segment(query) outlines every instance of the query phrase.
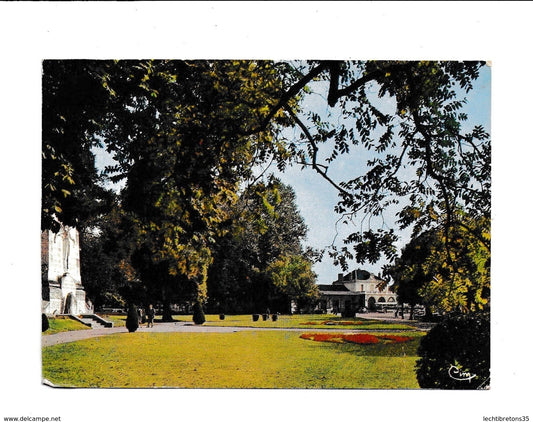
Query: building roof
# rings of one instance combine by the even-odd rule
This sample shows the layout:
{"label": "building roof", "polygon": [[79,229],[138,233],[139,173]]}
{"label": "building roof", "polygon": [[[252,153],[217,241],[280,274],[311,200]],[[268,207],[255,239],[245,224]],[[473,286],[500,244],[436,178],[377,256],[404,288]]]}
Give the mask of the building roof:
{"label": "building roof", "polygon": [[351,291],[343,284],[339,284],[327,285],[319,284],[317,286],[320,292],[321,291],[333,291],[337,292],[346,291]]}
{"label": "building roof", "polygon": [[363,282],[377,282],[384,281],[380,277],[365,270],[360,269],[356,269],[344,275],[340,274],[338,279],[333,282],[335,284],[339,284],[347,282],[356,282],[354,281]]}
{"label": "building roof", "polygon": [[364,293],[359,292],[355,292],[349,289],[343,284],[338,284],[336,285],[317,285],[321,296],[357,296]]}

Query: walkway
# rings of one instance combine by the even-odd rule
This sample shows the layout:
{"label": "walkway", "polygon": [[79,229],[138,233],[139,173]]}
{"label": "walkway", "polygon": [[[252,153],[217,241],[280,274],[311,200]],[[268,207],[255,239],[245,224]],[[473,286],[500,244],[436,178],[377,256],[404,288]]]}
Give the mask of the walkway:
{"label": "walkway", "polygon": [[[127,327],[114,327],[112,328],[106,328],[72,331],[62,332],[54,334],[42,336],[42,346],[44,347],[62,343],[72,342],[97,337],[122,333],[128,333]],[[191,323],[179,322],[171,322],[169,323],[155,323],[153,328],[147,328],[143,326],[139,327],[136,332],[231,332],[247,330],[252,330],[255,328],[243,327],[216,327],[200,325],[195,325]]]}
{"label": "walkway", "polygon": [[[136,332],[178,332],[227,333],[243,331],[256,331],[260,330],[275,331],[290,331],[307,332],[312,330],[314,332],[332,332],[332,329],[315,327],[242,327],[220,326],[196,325],[190,322],[178,322],[158,323],[156,322],[153,328],[147,328],[141,325]],[[48,335],[42,335],[42,346],[44,347],[109,335],[129,333],[126,327],[114,327],[112,328],[104,328],[64,332]],[[342,329],[342,332],[351,333],[368,333],[368,330],[346,329]],[[425,330],[431,328],[411,320],[411,325],[415,325],[418,329]],[[408,320],[379,318],[383,320],[392,321],[399,323],[408,323]],[[340,332],[341,329],[335,329],[335,332]],[[389,330],[372,330],[375,331],[391,331]],[[379,319],[375,317],[371,319]]]}

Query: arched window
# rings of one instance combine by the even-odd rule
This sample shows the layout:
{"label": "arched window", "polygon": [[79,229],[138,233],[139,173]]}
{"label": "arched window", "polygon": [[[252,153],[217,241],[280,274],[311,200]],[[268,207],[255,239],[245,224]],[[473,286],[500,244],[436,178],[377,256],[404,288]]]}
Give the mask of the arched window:
{"label": "arched window", "polygon": [[393,297],[389,297],[388,302],[395,302],[395,299]]}
{"label": "arched window", "polygon": [[386,301],[384,297],[379,297],[378,300],[379,303],[385,303],[385,301]]}
{"label": "arched window", "polygon": [[369,297],[368,300],[368,306],[369,310],[374,311],[376,308],[376,299],[373,297]]}

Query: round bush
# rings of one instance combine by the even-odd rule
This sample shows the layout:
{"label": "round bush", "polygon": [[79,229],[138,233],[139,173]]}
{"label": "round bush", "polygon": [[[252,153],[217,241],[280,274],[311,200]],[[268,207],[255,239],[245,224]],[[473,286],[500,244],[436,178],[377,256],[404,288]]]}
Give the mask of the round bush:
{"label": "round bush", "polygon": [[259,319],[259,314],[253,314],[252,317],[254,322],[258,321]]}
{"label": "round bush", "polygon": [[202,325],[206,321],[204,312],[202,306],[197,302],[196,302],[193,307],[193,322],[198,325]]}
{"label": "round bush", "polygon": [[126,328],[127,328],[129,332],[135,332],[139,326],[139,320],[138,313],[136,307],[132,305],[132,306],[129,307],[127,316],[126,321]]}
{"label": "round bush", "polygon": [[278,317],[278,315],[276,314],[272,314],[272,320],[273,322],[277,321]]}
{"label": "round bush", "polygon": [[48,330],[49,328],[49,322],[47,317],[43,312],[42,314],[42,332],[44,332]]}
{"label": "round bush", "polygon": [[417,379],[421,388],[453,389],[467,389],[488,388],[490,373],[490,313],[474,313],[450,317],[437,325],[421,340],[418,353],[421,358],[416,363]]}
{"label": "round bush", "polygon": [[220,314],[219,317],[220,320],[224,320],[225,319],[225,315],[224,314]]}

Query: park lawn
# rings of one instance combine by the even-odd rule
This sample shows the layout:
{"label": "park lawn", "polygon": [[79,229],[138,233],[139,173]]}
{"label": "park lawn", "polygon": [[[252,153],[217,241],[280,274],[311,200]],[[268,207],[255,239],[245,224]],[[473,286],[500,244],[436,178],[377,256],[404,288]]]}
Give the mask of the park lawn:
{"label": "park lawn", "polygon": [[[252,315],[226,315],[224,320],[220,320],[218,315],[206,315],[206,321],[204,325],[213,326],[225,326],[246,327],[269,328],[275,327],[286,328],[305,328],[343,329],[378,330],[416,330],[413,326],[401,323],[393,323],[376,320],[372,320],[361,318],[343,318],[332,315],[315,315],[311,314],[303,315],[279,315],[277,321],[272,321],[271,316],[267,321],[263,321],[261,316],[255,323],[252,319]],[[115,327],[125,326],[126,315],[119,315],[99,314],[105,319],[112,322]],[[188,322],[192,323],[192,315],[174,315],[173,318],[176,322]],[[160,322],[160,315],[155,318],[156,323]],[[326,322],[332,322],[335,324],[322,324]]]}
{"label": "park lawn", "polygon": [[42,348],[43,377],[58,386],[127,388],[140,387],[215,388],[288,388],[337,389],[354,388],[373,389],[418,388],[414,367],[417,357],[416,352],[422,333],[414,332],[408,334],[415,339],[407,343],[370,344],[366,345],[327,343],[301,339],[299,332],[277,331],[247,331],[228,333],[124,333]]}
{"label": "park lawn", "polygon": [[[273,327],[288,328],[299,328],[310,329],[314,328],[329,329],[347,329],[370,330],[415,330],[415,327],[407,324],[386,322],[387,321],[372,320],[361,318],[344,318],[332,315],[318,314],[320,315],[307,314],[309,315],[279,315],[277,321],[272,321],[271,317],[264,322],[260,316],[259,320],[254,322],[251,315],[226,315],[224,320],[220,320],[218,315],[206,315],[206,321],[205,325],[214,326],[225,326],[248,327],[269,328]],[[192,316],[180,316],[176,318],[183,321],[192,322]]]}
{"label": "park lawn", "polygon": [[92,329],[91,328],[83,324],[78,321],[68,318],[60,317],[52,318],[48,318],[49,324],[49,329],[41,334],[45,335],[49,335],[61,332]]}
{"label": "park lawn", "polygon": [[125,315],[118,315],[102,314],[98,313],[99,317],[100,316],[104,319],[110,322],[113,322],[113,326],[116,327],[121,327],[125,326],[127,316]]}
{"label": "park lawn", "polygon": [[[311,329],[315,328],[326,329],[346,329],[369,330],[415,330],[415,328],[407,324],[385,322],[377,320],[372,320],[360,318],[343,318],[331,315],[279,315],[278,320],[274,322],[271,318],[264,322],[261,317],[258,321],[254,322],[251,315],[226,315],[225,320],[220,320],[218,315],[206,315],[206,321],[205,325],[212,326],[224,326],[270,328],[274,327],[285,328],[292,328]],[[50,329],[43,333],[46,335],[66,331],[86,329],[90,328],[74,320],[59,317],[49,319],[50,325]],[[98,314],[107,321],[113,322],[114,327],[125,327],[126,315]],[[176,322],[182,321],[192,323],[192,315],[178,315],[173,317]],[[160,317],[156,317],[155,323],[160,322]]]}

